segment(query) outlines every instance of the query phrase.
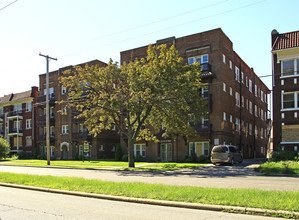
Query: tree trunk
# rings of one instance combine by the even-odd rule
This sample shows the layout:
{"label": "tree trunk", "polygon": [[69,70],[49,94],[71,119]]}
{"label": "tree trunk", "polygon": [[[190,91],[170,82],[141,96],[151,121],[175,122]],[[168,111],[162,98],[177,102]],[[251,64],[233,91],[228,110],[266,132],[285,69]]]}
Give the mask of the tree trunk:
{"label": "tree trunk", "polygon": [[128,155],[129,167],[135,167],[134,158],[134,143],[132,139],[132,135],[131,131],[128,131]]}

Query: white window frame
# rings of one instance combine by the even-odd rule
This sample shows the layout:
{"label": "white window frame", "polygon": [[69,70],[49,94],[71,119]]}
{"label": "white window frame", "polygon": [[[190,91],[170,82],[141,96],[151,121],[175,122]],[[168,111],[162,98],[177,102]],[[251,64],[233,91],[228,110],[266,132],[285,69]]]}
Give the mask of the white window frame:
{"label": "white window frame", "polygon": [[[298,65],[299,61],[299,58],[295,59],[285,60],[281,61],[281,78],[293,77],[299,75],[299,72],[296,70],[299,69]],[[284,75],[283,70],[284,62],[288,62],[289,61],[293,61],[293,74]]]}
{"label": "white window frame", "polygon": [[249,90],[252,94],[252,82],[249,78]]}
{"label": "white window frame", "polygon": [[223,91],[226,92],[226,83],[223,82]]}
{"label": "white window frame", "polygon": [[236,103],[235,103],[237,107],[240,107],[240,94],[237,92],[235,92],[235,95]]}
{"label": "white window frame", "polygon": [[[198,157],[199,155],[196,153],[200,153],[200,155],[210,156],[209,155],[209,142],[205,141],[201,141],[203,142],[189,142],[188,147],[189,145],[188,149],[189,147],[189,156],[191,156],[192,147],[193,148],[194,148],[195,153]],[[202,146],[202,152],[197,152],[197,150],[196,145],[199,144]]]}
{"label": "white window frame", "polygon": [[[282,92],[281,95],[281,102],[282,110],[292,110],[296,109],[295,110],[299,109],[299,91],[295,91],[291,92]],[[291,95],[289,94],[293,94],[293,101],[294,107],[291,107],[285,108],[284,103],[284,95]]]}
{"label": "white window frame", "polygon": [[67,88],[62,85],[61,86],[61,93],[62,95],[67,93],[66,89]]}
{"label": "white window frame", "polygon": [[223,63],[226,63],[226,57],[223,53],[222,55],[222,59]]}
{"label": "white window frame", "polygon": [[30,103],[26,103],[26,112],[31,112],[32,110],[32,102],[28,102]]}
{"label": "white window frame", "polygon": [[134,156],[136,157],[137,155],[141,155],[142,157],[146,157],[146,144],[144,143],[140,143],[138,144],[134,144]]}
{"label": "white window frame", "polygon": [[26,119],[26,129],[31,129],[32,127],[32,119]]}
{"label": "white window frame", "polygon": [[226,112],[223,112],[223,121],[226,121]]}
{"label": "white window frame", "polygon": [[188,59],[188,63],[191,65],[196,62],[199,62],[200,64],[209,63],[209,56],[208,54],[204,54],[202,55],[201,55],[193,57],[189,57]]}
{"label": "white window frame", "polygon": [[238,67],[236,65],[235,68],[235,80],[239,82],[240,82],[240,72]]}
{"label": "white window frame", "polygon": [[230,69],[233,69],[232,61],[230,59],[229,64]]}
{"label": "white window frame", "polygon": [[62,134],[69,134],[69,126],[67,125],[62,125]]}

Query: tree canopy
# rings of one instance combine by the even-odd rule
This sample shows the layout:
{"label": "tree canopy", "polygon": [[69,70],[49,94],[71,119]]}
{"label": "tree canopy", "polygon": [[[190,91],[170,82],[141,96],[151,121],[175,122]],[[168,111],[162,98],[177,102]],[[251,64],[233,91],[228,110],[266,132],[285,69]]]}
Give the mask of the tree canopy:
{"label": "tree canopy", "polygon": [[134,143],[140,139],[156,141],[155,132],[163,127],[165,136],[174,134],[187,136],[196,134],[194,129],[190,126],[190,121],[197,122],[205,116],[206,112],[206,103],[202,97],[200,89],[204,86],[201,82],[201,68],[199,63],[195,63],[191,65],[185,63],[173,45],[169,48],[165,45],[161,45],[157,47],[149,45],[147,52],[147,57],[127,63],[123,63],[119,68],[118,63],[111,60],[106,67],[90,66],[85,65],[85,68],[78,66],[72,71],[66,71],[60,79],[60,82],[67,88],[69,100],[66,103],[71,107],[75,107],[80,113],[78,117],[84,117],[86,125],[90,133],[96,135],[100,133],[104,130],[109,130],[115,125],[122,134],[127,138],[128,144],[128,150],[129,166],[134,168]]}

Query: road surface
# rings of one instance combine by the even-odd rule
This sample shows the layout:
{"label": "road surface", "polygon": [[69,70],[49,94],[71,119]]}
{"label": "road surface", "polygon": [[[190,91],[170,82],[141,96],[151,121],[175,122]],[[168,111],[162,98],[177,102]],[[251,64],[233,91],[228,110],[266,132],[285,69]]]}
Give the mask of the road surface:
{"label": "road surface", "polygon": [[191,186],[225,188],[253,188],[269,190],[285,190],[289,191],[292,190],[299,191],[299,177],[271,176],[265,176],[253,171],[253,169],[242,166],[213,166],[201,167],[197,169],[180,171],[154,172],[126,171],[94,170],[73,169],[59,168],[26,167],[18,166],[5,166],[0,164],[0,172],[7,172],[28,174],[45,175],[60,176],[81,177],[89,179],[97,179],[106,181],[123,182],[141,182],[155,184],[161,184]]}
{"label": "road surface", "polygon": [[236,214],[219,212],[189,209],[158,206],[141,204],[121,202],[89,198],[65,195],[26,190],[7,187],[0,187],[0,220],[31,220],[40,219],[45,220],[74,219],[84,219],[91,220],[95,219],[132,220],[138,219],[149,220],[161,219],[166,220],[182,220],[182,219],[186,220],[190,219],[195,220],[207,219],[212,220],[269,220],[277,220],[280,218],[274,218]]}

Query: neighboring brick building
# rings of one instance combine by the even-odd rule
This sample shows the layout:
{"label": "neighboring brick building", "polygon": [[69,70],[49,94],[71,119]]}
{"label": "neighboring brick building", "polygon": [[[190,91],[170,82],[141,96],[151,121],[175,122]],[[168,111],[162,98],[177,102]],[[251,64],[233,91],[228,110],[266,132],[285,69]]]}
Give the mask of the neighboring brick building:
{"label": "neighboring brick building", "polygon": [[275,29],[271,32],[272,38],[272,51],[273,95],[273,140],[274,150],[285,150],[298,151],[299,143],[299,31],[279,34]]}
{"label": "neighboring brick building", "polygon": [[[74,109],[70,109],[57,103],[60,101],[67,99],[67,91],[59,82],[59,78],[64,70],[73,69],[73,66],[68,66],[49,73],[49,89],[50,97],[49,101],[50,109],[50,133],[51,157],[57,159],[75,159],[80,155],[91,156],[92,159],[103,158],[114,158],[114,153],[116,145],[119,143],[119,136],[117,131],[104,131],[95,138],[90,135],[84,124],[84,119],[78,119],[74,117],[79,113]],[[40,154],[46,155],[46,94],[46,74],[42,74],[39,76],[40,88],[38,99],[38,114],[37,121],[38,137],[37,142]],[[86,65],[97,65],[104,68],[107,64],[98,60],[94,60],[86,63],[80,64],[83,68]],[[84,143],[91,145],[91,154],[84,152]]]}
{"label": "neighboring brick building", "polygon": [[[267,125],[267,116],[268,110],[267,105],[269,90],[266,86],[255,73],[252,68],[249,68],[233,49],[233,45],[229,38],[225,35],[221,29],[217,29],[179,38],[173,37],[157,41],[156,45],[166,43],[169,45],[174,45],[186,62],[201,62],[203,71],[203,82],[207,83],[206,88],[202,89],[203,96],[208,100],[209,114],[207,118],[202,120],[196,128],[199,136],[191,140],[187,140],[182,137],[178,137],[175,139],[170,139],[159,138],[159,143],[145,142],[141,142],[135,145],[134,150],[135,155],[139,154],[146,157],[147,160],[164,161],[180,161],[186,155],[190,155],[191,149],[195,149],[197,156],[205,155],[208,156],[212,147],[219,144],[232,144],[238,146],[243,154],[244,158],[266,157],[268,136]],[[141,58],[146,56],[147,46],[137,48],[121,52],[121,63],[131,61],[137,58]],[[123,145],[123,150],[127,150]]]}
{"label": "neighboring brick building", "polygon": [[32,154],[36,148],[36,109],[36,105],[38,89],[37,87],[32,87],[32,89],[28,91],[14,94],[6,95],[4,97],[0,97],[0,137],[2,137],[8,141],[10,145],[10,153],[19,153],[23,152],[25,153]]}

